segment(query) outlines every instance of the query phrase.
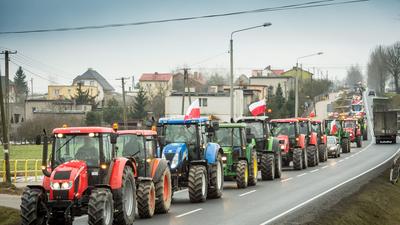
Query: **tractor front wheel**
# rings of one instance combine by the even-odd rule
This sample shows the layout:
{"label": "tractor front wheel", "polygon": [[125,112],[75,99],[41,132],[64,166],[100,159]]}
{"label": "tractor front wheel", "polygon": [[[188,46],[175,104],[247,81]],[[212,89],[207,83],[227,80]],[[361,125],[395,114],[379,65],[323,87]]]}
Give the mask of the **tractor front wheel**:
{"label": "tractor front wheel", "polygon": [[303,161],[302,169],[306,169],[308,166],[308,155],[306,151],[307,151],[307,149],[303,149],[302,154],[303,158],[302,163]]}
{"label": "tractor front wheel", "polygon": [[211,171],[210,172],[210,184],[211,184],[208,188],[208,198],[220,198],[222,195],[224,177],[223,166],[222,157],[219,153],[215,164],[210,166]]}
{"label": "tractor front wheel", "polygon": [[140,181],[137,192],[138,213],[141,218],[150,218],[154,215],[155,209],[155,194],[155,187],[153,182],[151,181]]}
{"label": "tractor front wheel", "polygon": [[20,204],[21,212],[21,225],[47,225],[47,215],[46,200],[46,196],[42,190],[36,189],[28,189],[23,192],[21,199],[21,206]]}
{"label": "tractor front wheel", "polygon": [[312,167],[316,166],[317,160],[316,156],[317,152],[317,150],[316,146],[308,146],[306,149],[307,158],[308,166]]}
{"label": "tractor front wheel", "polygon": [[273,180],[275,177],[275,159],[274,154],[269,153],[265,153],[262,155],[261,162],[261,170],[262,180]]}
{"label": "tractor front wheel", "polygon": [[112,194],[110,190],[105,188],[97,188],[92,190],[89,200],[88,207],[88,219],[89,225],[112,225],[113,223],[113,214],[114,210],[113,203],[113,199]]}
{"label": "tractor front wheel", "polygon": [[188,188],[190,201],[194,203],[200,202],[204,202],[206,200],[207,196],[207,188],[208,184],[207,173],[205,166],[199,165],[194,165],[190,167],[189,173],[189,177]]}
{"label": "tractor front wheel", "polygon": [[279,149],[278,153],[275,154],[275,178],[281,178],[282,170],[282,155],[280,150]]}
{"label": "tractor front wheel", "polygon": [[162,174],[159,180],[155,185],[156,191],[156,205],[155,212],[158,213],[167,213],[169,210],[171,205],[172,197],[172,193],[171,174],[169,168],[167,167]]}
{"label": "tractor front wheel", "polygon": [[342,152],[344,153],[348,153],[350,152],[350,148],[349,139],[347,138],[342,138]]}
{"label": "tractor front wheel", "polygon": [[136,203],[136,187],[135,180],[133,176],[133,172],[131,167],[127,166],[124,169],[122,179],[122,185],[120,189],[115,191],[113,196],[115,212],[114,210],[114,224],[129,225],[133,223],[135,219]]}
{"label": "tractor front wheel", "polygon": [[240,188],[246,188],[248,185],[248,177],[249,177],[247,161],[245,160],[241,160],[237,163],[236,172],[236,179],[237,187]]}
{"label": "tractor front wheel", "polygon": [[328,153],[327,148],[325,144],[320,144],[319,147],[319,162],[323,162],[327,161],[328,157]]}
{"label": "tractor front wheel", "polygon": [[295,170],[301,170],[303,165],[303,150],[299,148],[297,148],[293,150],[293,166]]}
{"label": "tractor front wheel", "polygon": [[258,170],[257,157],[257,152],[254,150],[252,150],[251,154],[251,158],[249,168],[249,178],[248,185],[251,186],[255,186],[257,183]]}

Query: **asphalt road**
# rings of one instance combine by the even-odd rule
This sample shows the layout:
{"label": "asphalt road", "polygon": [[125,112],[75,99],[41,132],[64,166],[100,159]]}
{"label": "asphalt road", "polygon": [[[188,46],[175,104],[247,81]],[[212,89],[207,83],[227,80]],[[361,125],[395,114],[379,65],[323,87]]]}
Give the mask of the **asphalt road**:
{"label": "asphalt road", "polygon": [[[203,225],[210,224],[252,224],[256,225],[273,223],[278,221],[284,217],[295,213],[305,207],[313,206],[317,199],[323,199],[330,193],[337,191],[337,189],[352,185],[352,183],[379,167],[392,158],[399,150],[400,145],[394,144],[388,144],[376,145],[371,137],[371,124],[369,127],[369,141],[363,141],[363,148],[356,148],[354,143],[351,153],[347,154],[342,154],[341,158],[335,159],[331,158],[325,163],[321,163],[316,167],[309,168],[305,170],[295,171],[289,168],[285,168],[281,179],[272,181],[258,181],[257,186],[238,190],[234,182],[225,182],[223,195],[222,199],[209,200],[204,203],[195,204],[189,203],[188,194],[186,190],[175,193],[173,204],[169,213],[161,215],[156,215],[150,219],[137,219],[135,224],[151,224],[155,225],[162,224],[174,224],[178,225],[183,224],[199,224]],[[87,217],[83,216],[75,220],[74,224],[79,225],[87,224]],[[368,98],[368,106],[370,106],[372,100]],[[370,112],[366,115],[371,119]]]}

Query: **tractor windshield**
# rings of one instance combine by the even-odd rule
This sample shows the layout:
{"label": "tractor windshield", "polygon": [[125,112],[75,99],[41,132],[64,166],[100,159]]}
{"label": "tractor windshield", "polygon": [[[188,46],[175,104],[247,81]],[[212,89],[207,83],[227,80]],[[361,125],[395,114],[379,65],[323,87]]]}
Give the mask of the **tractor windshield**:
{"label": "tractor windshield", "polygon": [[353,111],[357,112],[362,111],[362,105],[352,105],[351,108],[352,106],[352,111]]}
{"label": "tractor windshield", "polygon": [[100,157],[99,158],[100,148],[100,136],[92,133],[91,134],[77,135],[71,135],[57,134],[55,139],[54,146],[55,151],[54,154],[54,162],[55,166],[59,165],[66,162],[73,160],[82,160],[86,162],[88,166],[98,166]]}
{"label": "tractor windshield", "polygon": [[308,135],[309,133],[308,122],[304,121],[306,122],[299,122],[300,134],[303,134]]}
{"label": "tractor windshield", "polygon": [[347,128],[355,128],[356,126],[356,121],[345,121],[344,123],[344,127]]}
{"label": "tractor windshield", "polygon": [[278,123],[271,123],[271,132],[274,137],[276,137],[280,135],[286,135],[290,137],[288,138],[295,138],[295,133],[296,135],[295,128],[295,123],[291,122],[280,122]]}
{"label": "tractor windshield", "polygon": [[321,133],[321,127],[319,123],[313,122],[315,123],[311,123],[311,126],[312,132],[319,133],[317,134]]}
{"label": "tractor windshield", "polygon": [[256,139],[264,138],[264,128],[262,123],[258,122],[248,122],[250,123],[246,123],[249,128],[251,129],[251,133],[253,134]]}
{"label": "tractor windshield", "polygon": [[241,146],[240,128],[221,128],[221,127],[216,131],[215,135],[216,141],[220,146],[226,147],[230,146],[229,147]]}
{"label": "tractor windshield", "polygon": [[143,136],[139,136],[132,134],[127,134],[125,135],[120,135],[118,138],[117,144],[118,150],[118,155],[126,157],[135,157],[143,158],[145,157]]}
{"label": "tractor windshield", "polygon": [[167,124],[169,125],[164,125],[164,129],[165,139],[166,143],[181,143],[196,144],[196,139],[197,141],[196,134],[196,128],[197,126],[193,124]]}

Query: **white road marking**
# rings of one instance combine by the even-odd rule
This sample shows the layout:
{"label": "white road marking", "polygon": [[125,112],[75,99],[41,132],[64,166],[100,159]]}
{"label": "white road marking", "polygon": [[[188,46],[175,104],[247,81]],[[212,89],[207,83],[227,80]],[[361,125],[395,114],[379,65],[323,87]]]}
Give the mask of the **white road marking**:
{"label": "white road marking", "polygon": [[188,191],[188,189],[182,189],[184,190],[175,191],[174,194],[176,194]]}
{"label": "white road marking", "polygon": [[281,182],[285,182],[293,179],[294,178],[290,177],[289,178],[281,180]]}
{"label": "white road marking", "polygon": [[176,216],[176,218],[178,218],[191,214],[196,212],[199,211],[204,210],[201,208],[199,208],[194,210],[181,214]]}
{"label": "white road marking", "polygon": [[345,160],[349,159],[349,158],[349,156],[344,159]]}
{"label": "white road marking", "polygon": [[400,152],[400,147],[395,153],[385,160],[379,164],[355,176],[331,188],[301,203],[282,213],[260,224],[261,225],[265,225],[270,223],[294,211],[299,208],[300,208],[309,203],[340,187],[362,176],[379,167],[386,163],[390,160],[396,155]]}
{"label": "white road marking", "polygon": [[297,175],[297,177],[301,177],[307,174],[308,173],[304,173]]}
{"label": "white road marking", "polygon": [[343,162],[345,160],[343,159],[341,160],[339,160],[338,163]]}
{"label": "white road marking", "polygon": [[257,191],[258,190],[251,190],[253,191],[249,191],[239,195],[239,197],[240,197],[253,193]]}
{"label": "white road marking", "polygon": [[318,171],[320,169],[317,169],[310,171],[310,173],[313,173]]}
{"label": "white road marking", "polygon": [[322,169],[328,168],[328,165],[324,166],[323,165]]}

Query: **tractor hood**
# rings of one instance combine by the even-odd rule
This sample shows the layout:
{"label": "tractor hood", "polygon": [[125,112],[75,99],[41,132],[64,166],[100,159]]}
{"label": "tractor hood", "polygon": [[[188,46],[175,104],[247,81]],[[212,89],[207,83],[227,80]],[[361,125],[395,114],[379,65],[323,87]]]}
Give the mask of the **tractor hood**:
{"label": "tractor hood", "polygon": [[170,164],[171,169],[175,169],[180,165],[182,161],[186,159],[188,155],[188,151],[186,143],[172,143],[168,144],[163,148],[162,157],[169,161],[169,166]]}

